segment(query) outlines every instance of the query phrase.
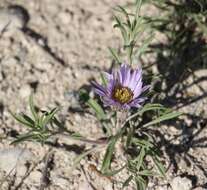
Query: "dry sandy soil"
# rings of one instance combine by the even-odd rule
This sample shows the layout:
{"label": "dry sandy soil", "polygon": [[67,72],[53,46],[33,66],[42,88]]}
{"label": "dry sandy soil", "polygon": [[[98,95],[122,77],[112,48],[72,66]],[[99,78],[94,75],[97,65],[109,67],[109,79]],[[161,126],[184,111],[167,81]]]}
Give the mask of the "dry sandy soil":
{"label": "dry sandy soil", "polygon": [[[62,105],[60,116],[65,122],[68,129],[79,131],[89,138],[100,137],[104,135],[95,117],[89,113],[72,112],[68,109],[78,104],[73,95],[80,87],[90,84],[90,79],[99,77],[99,71],[108,69],[111,65],[111,59],[107,47],[120,47],[119,34],[112,28],[112,8],[118,4],[126,4],[125,0],[13,0],[1,0],[0,5],[0,53],[0,184],[2,190],[35,190],[39,189],[62,190],[119,190],[120,186],[112,183],[109,179],[98,174],[91,166],[99,164],[99,153],[86,158],[81,161],[81,166],[71,171],[74,158],[82,152],[87,146],[68,139],[58,139],[50,144],[43,146],[37,143],[28,142],[17,146],[10,145],[15,136],[25,131],[9,114],[9,110],[16,112],[28,112],[28,97],[33,91],[36,104],[43,108]],[[167,179],[163,181],[152,179],[148,190],[187,190],[194,189],[198,190],[207,189],[207,133],[206,124],[207,114],[206,110],[207,104],[206,92],[207,86],[206,78],[207,70],[198,68],[193,74],[187,77],[182,81],[186,88],[172,96],[169,91],[174,106],[180,106],[180,110],[189,115],[183,116],[180,120],[155,130],[157,141],[163,151],[165,158],[165,165],[168,166]],[[186,98],[190,97],[192,101],[185,104],[175,101],[181,97]],[[28,15],[18,7],[9,10],[5,8],[12,5],[17,5],[25,9]],[[153,71],[158,72],[156,58],[149,60],[155,63]],[[118,178],[125,179],[124,173]],[[127,189],[134,189],[132,186]]]}

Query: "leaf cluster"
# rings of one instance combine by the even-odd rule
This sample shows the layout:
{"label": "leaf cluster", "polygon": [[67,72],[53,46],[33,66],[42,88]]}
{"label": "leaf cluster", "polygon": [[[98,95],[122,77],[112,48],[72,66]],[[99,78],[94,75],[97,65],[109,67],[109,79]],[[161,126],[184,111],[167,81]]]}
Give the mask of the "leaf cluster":
{"label": "leaf cluster", "polygon": [[[119,29],[120,32],[123,40],[123,49],[126,53],[128,60],[130,64],[133,64],[133,60],[134,60],[142,55],[147,49],[149,44],[152,40],[153,38],[153,34],[149,35],[146,39],[144,39],[143,34],[150,29],[150,22],[145,20],[144,20],[142,16],[140,16],[140,10],[142,2],[142,0],[137,0],[135,4],[136,8],[134,13],[130,13],[126,8],[122,6],[118,6],[114,9],[117,13],[114,17],[115,22],[114,27],[115,28]],[[121,59],[121,55],[119,55],[117,51],[113,48],[109,48],[114,60],[118,63],[120,64],[122,63]],[[138,45],[138,41],[143,41],[141,45],[137,49]]]}
{"label": "leaf cluster", "polygon": [[[119,173],[124,169],[128,170],[130,174],[126,180],[122,184],[123,188],[129,185],[130,182],[132,181],[136,184],[137,188],[142,190],[146,189],[149,177],[154,176],[158,176],[165,177],[165,170],[160,158],[160,153],[157,149],[153,142],[153,138],[146,134],[143,129],[150,126],[155,126],[161,124],[159,123],[165,121],[179,117],[180,113],[165,108],[159,104],[146,104],[144,107],[129,117],[120,129],[115,135],[111,137],[102,163],[101,172],[106,175],[110,175],[111,176]],[[120,167],[121,168],[115,170],[111,169],[111,162],[112,164],[116,143],[121,140],[124,147],[124,154],[128,157],[127,161],[124,166]],[[144,124],[140,127],[137,123],[142,117],[144,113],[151,112],[151,111],[159,113],[153,120],[148,122]],[[150,158],[154,164],[155,168],[153,167],[149,168],[148,163],[148,159],[146,158]]]}
{"label": "leaf cluster", "polygon": [[34,96],[30,96],[29,101],[29,105],[32,117],[23,113],[19,114],[15,114],[11,112],[11,114],[14,118],[14,119],[27,128],[28,128],[28,132],[24,134],[18,136],[17,139],[12,142],[13,144],[18,143],[25,141],[37,141],[42,143],[43,144],[54,132],[54,128],[58,126],[60,127],[61,126],[59,122],[55,116],[56,114],[59,110],[59,108],[55,108],[50,111],[43,111],[39,112],[37,108],[34,106],[33,97]]}

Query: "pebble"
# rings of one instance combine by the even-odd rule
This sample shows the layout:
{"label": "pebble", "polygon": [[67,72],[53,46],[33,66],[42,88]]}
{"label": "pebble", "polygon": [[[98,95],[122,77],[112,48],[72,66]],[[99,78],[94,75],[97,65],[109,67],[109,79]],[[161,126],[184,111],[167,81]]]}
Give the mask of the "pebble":
{"label": "pebble", "polygon": [[92,188],[87,181],[83,181],[79,183],[78,190],[94,190]]}
{"label": "pebble", "polygon": [[24,99],[29,97],[31,93],[31,89],[29,85],[24,85],[20,88],[19,93],[20,97]]}
{"label": "pebble", "polygon": [[74,116],[74,120],[77,122],[81,122],[82,120],[81,116],[79,114],[75,114]]}
{"label": "pebble", "polygon": [[29,177],[30,179],[29,178],[30,183],[35,184],[39,185],[37,184],[39,184],[42,177],[42,173],[39,171],[34,171],[32,172],[31,172]]}
{"label": "pebble", "polygon": [[65,12],[60,12],[58,15],[58,17],[62,23],[66,25],[70,24],[71,20],[71,18],[69,14]]}
{"label": "pebble", "polygon": [[183,177],[183,178],[179,176],[177,177],[175,177],[170,184],[171,184],[172,190],[191,190],[192,188],[192,184],[191,180],[187,179],[189,178]]}
{"label": "pebble", "polygon": [[64,189],[69,186],[70,183],[69,182],[67,179],[65,179],[62,177],[58,175],[54,172],[51,172],[51,180],[52,184],[54,184],[56,186],[61,187],[59,188]]}
{"label": "pebble", "polygon": [[104,190],[113,190],[112,184],[110,183],[109,183],[104,186]]}

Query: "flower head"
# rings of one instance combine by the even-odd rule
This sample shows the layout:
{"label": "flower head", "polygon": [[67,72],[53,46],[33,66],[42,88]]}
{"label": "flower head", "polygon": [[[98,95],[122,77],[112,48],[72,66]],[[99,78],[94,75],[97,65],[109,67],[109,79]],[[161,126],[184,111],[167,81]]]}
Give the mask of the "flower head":
{"label": "flower head", "polygon": [[142,97],[140,97],[141,94],[149,88],[149,86],[143,86],[142,77],[142,70],[140,69],[136,69],[134,70],[127,65],[126,64],[122,64],[120,68],[117,72],[113,72],[112,74],[106,73],[104,73],[107,80],[107,84],[105,85],[106,86],[95,83],[93,83],[94,87],[94,91],[102,98],[103,103],[107,106],[111,106],[120,109],[129,109],[132,107],[140,107],[142,102],[144,102],[146,98]]}

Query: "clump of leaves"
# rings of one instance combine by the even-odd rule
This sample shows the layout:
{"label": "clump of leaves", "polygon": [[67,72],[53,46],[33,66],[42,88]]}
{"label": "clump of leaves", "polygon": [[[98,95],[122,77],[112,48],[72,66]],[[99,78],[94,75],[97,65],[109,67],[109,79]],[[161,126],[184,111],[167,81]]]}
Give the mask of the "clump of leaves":
{"label": "clump of leaves", "polygon": [[[124,55],[120,55],[117,50],[113,48],[109,48],[114,60],[118,63],[121,64],[122,62],[120,58],[126,54],[130,65],[134,64],[132,63],[137,63],[138,58],[147,50],[148,46],[152,40],[154,36],[151,31],[149,26],[151,25],[151,22],[146,21],[141,15],[140,17],[140,10],[142,2],[141,0],[136,0],[135,6],[135,11],[134,13],[130,12],[125,8],[122,6],[118,6],[114,9],[117,13],[118,14],[114,15],[115,21],[114,28],[120,29],[119,30],[123,39],[123,45],[122,47],[125,53]],[[139,43],[142,38],[142,44],[140,45]],[[146,33],[148,33],[147,37],[144,37],[144,33],[146,36]]]}
{"label": "clump of leaves", "polygon": [[32,117],[23,113],[19,114],[15,114],[11,112],[12,116],[21,124],[27,128],[28,128],[29,131],[26,133],[17,137],[17,139],[12,143],[18,143],[24,141],[37,141],[43,143],[54,133],[54,128],[58,121],[57,120],[55,116],[56,114],[59,110],[59,108],[55,108],[50,111],[39,111],[34,105],[33,100],[33,96],[30,96],[29,101],[29,105]]}
{"label": "clump of leaves", "polygon": [[[174,112],[166,108],[159,104],[146,104],[145,106],[133,114],[129,116],[115,135],[110,137],[110,139],[104,158],[101,169],[101,172],[107,175],[112,176],[117,174],[123,170],[123,169],[127,169],[130,174],[128,178],[122,184],[123,188],[129,185],[132,180],[137,185],[137,189],[144,190],[147,186],[148,178],[151,176],[156,176],[165,177],[165,169],[161,161],[160,152],[157,148],[153,139],[145,130],[147,127],[159,125],[161,121],[162,122],[168,120],[178,117],[181,114],[178,112]],[[124,151],[128,159],[124,166],[119,169],[113,170],[111,167],[112,159],[116,144],[120,139],[123,144]],[[144,113],[153,112],[160,112],[153,120],[146,123],[140,122],[142,118]],[[149,158],[151,159],[155,167],[149,167],[148,162]]]}

